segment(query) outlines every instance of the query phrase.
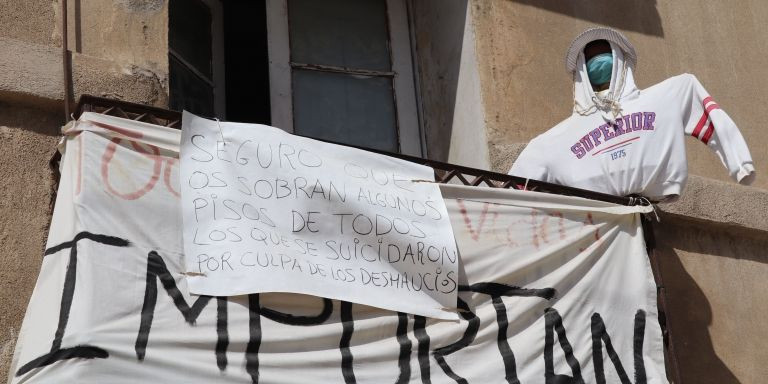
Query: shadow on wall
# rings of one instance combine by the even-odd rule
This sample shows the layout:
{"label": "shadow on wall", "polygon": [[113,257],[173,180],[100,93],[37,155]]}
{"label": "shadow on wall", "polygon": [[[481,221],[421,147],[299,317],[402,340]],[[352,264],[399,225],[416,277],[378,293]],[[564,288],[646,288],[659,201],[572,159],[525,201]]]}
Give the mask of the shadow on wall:
{"label": "shadow on wall", "polygon": [[631,31],[649,35],[663,37],[664,34],[660,16],[656,8],[656,0],[566,0],[510,0],[515,2],[589,21],[600,25],[612,27],[626,31]]}
{"label": "shadow on wall", "polygon": [[[662,225],[655,225],[655,231],[658,257],[663,281],[666,287],[668,307],[667,320],[671,330],[671,338],[675,348],[682,383],[717,384],[740,384],[741,382],[720,358],[714,348],[709,328],[713,321],[713,309],[707,297],[702,289],[688,272],[680,260],[680,251],[708,255],[713,253],[712,244],[716,243],[718,239],[699,241],[711,237],[710,231],[696,230],[687,225],[675,225],[676,220],[664,217]],[[720,257],[739,258],[732,250],[717,249],[711,257]],[[671,373],[668,378],[673,379]]]}
{"label": "shadow on wall", "polygon": [[418,69],[423,125],[428,146],[428,158],[440,161],[447,161],[450,148],[460,68],[465,25],[468,10],[467,0],[448,1],[442,0],[419,0],[411,2],[413,33],[415,39],[416,61]]}
{"label": "shadow on wall", "polygon": [[[6,140],[10,138],[3,136],[12,129],[16,129],[47,136],[59,136],[61,127],[63,123],[63,110],[58,108],[49,112],[42,112],[34,107],[30,107],[4,102],[0,102],[0,132],[0,138]],[[55,151],[55,147],[50,150]],[[10,141],[5,142],[10,144]]]}

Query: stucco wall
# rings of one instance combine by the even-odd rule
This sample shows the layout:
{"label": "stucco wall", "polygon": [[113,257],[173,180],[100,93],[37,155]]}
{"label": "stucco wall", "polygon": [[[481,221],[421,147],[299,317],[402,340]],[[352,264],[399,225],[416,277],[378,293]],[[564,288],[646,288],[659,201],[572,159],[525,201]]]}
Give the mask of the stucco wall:
{"label": "stucco wall", "polygon": [[30,43],[45,45],[60,46],[55,28],[54,28],[58,5],[57,1],[45,0],[29,0],[25,1],[11,0],[0,0],[0,26],[0,36],[14,39]]}
{"label": "stucco wall", "polygon": [[411,3],[418,81],[421,103],[422,121],[427,143],[428,158],[478,168],[486,169],[490,166],[487,145],[484,110],[480,84],[475,32],[468,0],[420,0]]}
{"label": "stucco wall", "polygon": [[[70,49],[77,53],[108,60],[128,66],[137,66],[167,71],[167,14],[164,10],[165,0],[120,0],[104,1],[68,0],[68,38]],[[57,9],[56,21],[60,23],[59,8]],[[56,39],[60,38],[58,32],[61,26],[57,26]]]}
{"label": "stucco wall", "polygon": [[[158,106],[167,106],[168,71],[167,50],[167,10],[165,1],[93,0],[68,0],[68,47],[71,52],[74,101],[82,94],[91,94]],[[17,1],[1,0],[0,22],[3,26],[0,32],[0,98],[49,110],[60,109],[64,94],[61,45],[61,9],[58,1],[34,0]]]}
{"label": "stucco wall", "polygon": [[768,349],[764,343],[768,334],[765,320],[768,316],[768,300],[764,297],[768,284],[764,281],[768,275],[768,239],[763,232],[724,229],[705,223],[696,223],[683,218],[664,215],[661,224],[656,226],[657,248],[670,308],[669,321],[678,358],[682,383],[713,384],[764,383],[768,373]]}
{"label": "stucco wall", "polygon": [[[0,319],[0,377],[5,378],[22,318],[39,271],[50,219],[49,203],[52,197],[53,180],[48,162],[56,150],[59,128],[64,121],[60,7],[59,1],[41,0],[0,0],[0,136],[0,265],[0,305],[3,309]],[[68,0],[68,40],[72,58],[72,79],[75,99],[85,93],[158,106],[167,106],[167,9],[165,0]]]}
{"label": "stucco wall", "polygon": [[749,145],[759,175],[753,187],[740,186],[731,181],[716,155],[695,139],[687,138],[687,152],[691,176],[687,190],[679,202],[661,205],[662,222],[656,224],[662,271],[668,290],[670,318],[684,383],[763,383],[766,376],[766,349],[762,340],[768,339],[768,328],[762,320],[768,313],[765,297],[768,262],[765,252],[768,236],[768,177],[764,176],[768,168],[768,134],[763,127],[762,91],[767,87],[768,35],[763,22],[768,16],[768,2],[757,0],[703,3],[691,0],[627,1],[604,0],[472,0],[472,6],[492,169],[505,173],[527,142],[570,115],[572,106],[572,80],[564,68],[564,54],[572,39],[586,28],[597,25],[612,27],[625,33],[634,44],[639,57],[636,78],[639,88],[645,88],[671,76],[686,72],[695,74],[722,107],[735,120]]}
{"label": "stucco wall", "polygon": [[43,113],[38,109],[21,107],[0,101],[0,178],[0,263],[0,309],[0,378],[5,378],[19,329],[40,268],[49,223],[53,181],[48,161],[56,150],[57,136],[62,114]]}

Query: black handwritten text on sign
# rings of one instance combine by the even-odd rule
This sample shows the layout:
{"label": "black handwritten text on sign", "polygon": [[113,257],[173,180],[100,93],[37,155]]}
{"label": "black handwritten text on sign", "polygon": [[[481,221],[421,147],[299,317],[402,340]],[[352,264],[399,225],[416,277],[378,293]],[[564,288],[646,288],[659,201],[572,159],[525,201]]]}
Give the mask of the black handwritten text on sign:
{"label": "black handwritten text on sign", "polygon": [[458,289],[458,256],[446,209],[437,185],[427,182],[434,174],[430,168],[380,155],[291,135],[272,127],[248,124],[220,123],[185,114],[180,158],[185,259],[190,288],[193,293],[220,296],[267,292],[292,292],[350,301],[397,311],[445,319],[457,319],[457,314],[449,309],[455,306]]}

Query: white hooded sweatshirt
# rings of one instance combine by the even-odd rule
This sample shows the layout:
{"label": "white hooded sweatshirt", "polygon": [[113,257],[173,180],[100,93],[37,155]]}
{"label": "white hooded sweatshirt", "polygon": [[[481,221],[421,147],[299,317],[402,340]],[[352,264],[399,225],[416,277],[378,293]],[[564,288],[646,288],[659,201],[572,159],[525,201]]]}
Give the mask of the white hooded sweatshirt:
{"label": "white hooded sweatshirt", "polygon": [[612,77],[609,90],[596,96],[588,79],[582,46],[578,47],[574,73],[574,110],[573,115],[531,141],[510,169],[509,174],[517,176],[621,196],[638,194],[655,201],[678,197],[688,180],[684,135],[693,136],[705,144],[717,154],[733,179],[743,184],[751,184],[755,175],[750,153],[744,140],[734,122],[714,101],[696,78],[690,74],[676,76],[641,91],[635,86],[633,75],[633,61],[624,61],[625,53],[616,42],[610,41],[614,58]]}

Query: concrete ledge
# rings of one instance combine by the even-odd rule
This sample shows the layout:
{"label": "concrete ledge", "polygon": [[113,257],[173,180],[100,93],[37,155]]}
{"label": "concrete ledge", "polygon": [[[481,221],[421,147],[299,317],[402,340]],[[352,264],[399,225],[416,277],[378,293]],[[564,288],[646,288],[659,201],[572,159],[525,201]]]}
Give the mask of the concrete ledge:
{"label": "concrete ledge", "polygon": [[168,107],[167,74],[132,65],[119,65],[114,62],[105,60],[90,56],[76,54],[72,57],[74,94],[76,99],[83,94],[87,94],[160,107]]}
{"label": "concrete ledge", "polygon": [[527,145],[527,143],[513,143],[511,144],[490,144],[489,155],[492,171],[506,174],[509,170],[516,159]]}
{"label": "concrete ledge", "polygon": [[[0,38],[0,80],[0,100],[15,103],[21,103],[45,109],[61,108],[64,92],[62,57],[60,48],[35,44],[8,38]],[[150,105],[165,107],[168,101],[167,90],[167,73],[131,65],[119,65],[114,62],[90,56],[74,53],[72,56],[73,84],[75,100],[82,94],[90,94]]]}
{"label": "concrete ledge", "polygon": [[658,205],[664,213],[678,218],[711,223],[741,229],[749,229],[768,233],[768,191],[762,189],[738,185],[734,182],[724,182],[694,175],[689,175],[688,183],[681,198],[673,203],[665,203]]}
{"label": "concrete ledge", "polygon": [[0,38],[0,65],[0,96],[4,100],[15,102],[24,102],[32,104],[43,104],[48,107],[52,107],[60,103],[63,98],[63,84],[61,50],[55,47],[39,45],[7,38]]}

